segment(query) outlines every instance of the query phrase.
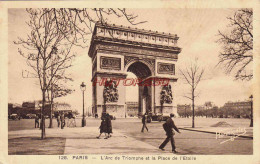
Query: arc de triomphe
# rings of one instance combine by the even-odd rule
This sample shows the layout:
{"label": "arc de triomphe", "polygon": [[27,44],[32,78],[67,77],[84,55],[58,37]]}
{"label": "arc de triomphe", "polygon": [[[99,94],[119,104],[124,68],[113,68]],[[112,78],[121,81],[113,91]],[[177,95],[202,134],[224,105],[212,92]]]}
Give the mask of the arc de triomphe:
{"label": "arc de triomphe", "polygon": [[[125,117],[126,113],[125,100],[126,85],[131,85],[131,80],[124,80],[127,76],[127,72],[131,72],[135,74],[138,79],[149,80],[155,83],[155,79],[169,79],[169,84],[165,86],[161,85],[139,85],[139,90],[138,107],[139,113],[149,112],[156,113],[162,113],[167,114],[172,112],[177,114],[176,104],[174,96],[175,83],[177,79],[175,72],[178,55],[182,50],[176,45],[179,38],[175,35],[156,32],[114,25],[103,25],[100,23],[96,23],[93,33],[88,55],[92,58],[92,77],[93,89],[92,112],[96,113],[100,116],[102,112],[106,112],[117,117]],[[122,79],[116,83],[111,83],[110,79]],[[106,86],[104,80],[105,78],[111,85]]]}

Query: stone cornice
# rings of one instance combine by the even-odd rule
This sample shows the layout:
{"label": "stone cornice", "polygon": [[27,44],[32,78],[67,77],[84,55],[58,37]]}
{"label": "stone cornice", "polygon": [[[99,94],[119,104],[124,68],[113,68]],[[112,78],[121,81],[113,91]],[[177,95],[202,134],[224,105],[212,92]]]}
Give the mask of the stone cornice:
{"label": "stone cornice", "polygon": [[110,43],[116,43],[126,45],[130,45],[140,47],[145,47],[149,48],[165,50],[172,51],[177,54],[181,52],[181,48],[177,47],[170,46],[166,45],[155,44],[151,43],[141,42],[129,40],[125,40],[117,38],[108,38],[101,36],[93,36],[93,40],[99,42],[97,41],[101,42],[99,41]]}
{"label": "stone cornice", "polygon": [[102,24],[98,22],[97,22],[95,26],[94,33],[95,35],[97,31],[97,28],[104,29],[106,29],[123,32],[129,32],[139,34],[148,35],[158,37],[168,38],[176,40],[177,40],[180,38],[176,35],[178,34],[170,34],[169,32],[169,34],[162,32],[148,30],[135,28],[132,28],[128,26],[129,27],[123,26],[121,24],[121,26],[113,24]]}
{"label": "stone cornice", "polygon": [[96,44],[92,44],[89,50],[89,55],[92,59],[95,56],[97,51],[115,52],[118,52],[123,55],[130,54],[128,55],[134,54],[151,56],[158,57],[176,59],[177,61],[178,57],[178,53],[181,51],[177,50],[172,50],[156,48],[146,47],[142,46],[138,46],[122,44],[119,45],[116,43],[102,41],[98,41],[94,43]]}
{"label": "stone cornice", "polygon": [[[137,49],[141,49],[140,48],[152,51],[167,52],[169,57],[176,59],[177,59],[177,55],[181,52],[181,47],[180,49],[177,45],[177,41],[179,38],[175,35],[161,33],[144,30],[128,28],[127,27],[112,25],[103,25],[99,23],[96,24],[92,37],[91,44],[91,45],[89,49],[89,56],[92,57],[94,56],[95,52],[94,48],[96,44],[101,43],[111,44],[119,46],[126,46]],[[169,55],[171,54],[177,54],[175,55]]]}

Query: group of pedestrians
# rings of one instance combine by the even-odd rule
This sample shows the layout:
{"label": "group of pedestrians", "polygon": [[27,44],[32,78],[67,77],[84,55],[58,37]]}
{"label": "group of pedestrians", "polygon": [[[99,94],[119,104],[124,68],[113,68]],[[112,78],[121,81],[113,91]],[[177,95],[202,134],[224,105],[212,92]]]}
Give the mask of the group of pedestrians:
{"label": "group of pedestrians", "polygon": [[95,137],[99,139],[101,136],[103,132],[105,134],[105,138],[103,139],[107,139],[113,136],[111,136],[112,130],[112,124],[110,116],[107,112],[105,115],[101,117],[101,124],[99,128],[100,129],[100,133],[99,136]]}
{"label": "group of pedestrians", "polygon": [[[62,130],[65,126],[66,125],[64,113],[58,113],[57,118],[56,116],[57,119],[57,121],[58,127],[60,127],[60,125]],[[39,128],[39,126],[41,130],[40,121],[40,116],[36,115],[35,120],[35,128]],[[45,117],[42,118],[45,119]]]}
{"label": "group of pedestrians", "polygon": [[61,129],[65,129],[64,128],[66,124],[64,113],[62,111],[61,115],[59,112],[57,115],[57,119],[58,129],[61,125]]}
{"label": "group of pedestrians", "polygon": [[[163,125],[163,128],[166,133],[166,138],[163,142],[159,147],[162,151],[165,151],[164,147],[166,146],[169,141],[171,141],[172,151],[174,153],[179,153],[176,150],[175,142],[174,137],[175,133],[174,130],[178,132],[179,133],[180,133],[179,129],[176,126],[173,119],[175,115],[172,113],[171,112],[170,116]],[[142,118],[142,124],[143,124],[141,132],[144,132],[144,129],[145,127],[148,132],[147,124],[146,126],[147,118],[147,113],[145,113]]]}

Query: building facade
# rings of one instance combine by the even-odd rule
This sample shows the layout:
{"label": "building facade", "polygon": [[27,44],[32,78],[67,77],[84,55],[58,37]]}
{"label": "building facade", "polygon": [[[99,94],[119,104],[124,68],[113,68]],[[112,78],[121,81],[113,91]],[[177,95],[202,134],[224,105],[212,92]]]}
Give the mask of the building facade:
{"label": "building facade", "polygon": [[126,111],[127,117],[137,117],[138,115],[138,102],[126,102]]}
{"label": "building facade", "polygon": [[251,112],[251,102],[249,101],[239,101],[237,102],[229,102],[225,103],[223,107],[222,106],[223,115],[226,117],[240,117],[238,118],[242,117],[247,118],[250,116]]}

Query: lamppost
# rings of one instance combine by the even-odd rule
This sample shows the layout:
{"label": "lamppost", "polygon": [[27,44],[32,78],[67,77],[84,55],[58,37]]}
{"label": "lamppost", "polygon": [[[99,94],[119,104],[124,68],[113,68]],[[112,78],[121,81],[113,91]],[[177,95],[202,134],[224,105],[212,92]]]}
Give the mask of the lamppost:
{"label": "lamppost", "polygon": [[253,127],[253,96],[252,94],[249,98],[251,99],[251,116],[250,127]]}
{"label": "lamppost", "polygon": [[185,119],[187,117],[186,108],[186,103],[185,106]]}
{"label": "lamppost", "polygon": [[84,111],[84,91],[86,90],[86,86],[83,81],[81,85],[80,86],[81,91],[82,89],[83,97],[83,115],[82,122],[82,126],[83,128],[86,124],[86,121]]}

